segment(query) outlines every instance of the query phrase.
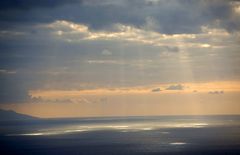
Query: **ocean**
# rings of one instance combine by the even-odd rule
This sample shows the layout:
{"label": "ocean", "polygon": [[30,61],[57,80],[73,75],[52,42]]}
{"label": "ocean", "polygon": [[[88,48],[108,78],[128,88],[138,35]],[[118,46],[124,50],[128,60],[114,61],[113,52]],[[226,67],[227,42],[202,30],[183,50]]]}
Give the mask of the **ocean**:
{"label": "ocean", "polygon": [[17,121],[0,121],[0,154],[12,155],[66,155],[131,155],[144,155],[192,155],[240,155],[240,116],[160,116],[142,117],[121,117],[89,118],[44,119]]}

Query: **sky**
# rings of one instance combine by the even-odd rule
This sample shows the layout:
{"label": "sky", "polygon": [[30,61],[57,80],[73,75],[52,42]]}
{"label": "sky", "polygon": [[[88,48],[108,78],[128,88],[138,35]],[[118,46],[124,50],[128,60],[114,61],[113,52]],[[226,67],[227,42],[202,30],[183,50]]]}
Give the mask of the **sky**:
{"label": "sky", "polygon": [[240,1],[236,0],[103,0],[43,0],[39,1],[29,0],[0,0],[0,108],[13,110],[17,112],[44,118],[55,117],[86,117],[152,115],[205,115],[228,114],[240,114]]}

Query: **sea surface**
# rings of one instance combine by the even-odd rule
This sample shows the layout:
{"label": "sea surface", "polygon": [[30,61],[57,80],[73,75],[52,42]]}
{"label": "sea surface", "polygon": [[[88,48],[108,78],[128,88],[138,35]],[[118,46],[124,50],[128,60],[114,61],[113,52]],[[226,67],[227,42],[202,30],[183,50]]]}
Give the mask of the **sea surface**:
{"label": "sea surface", "polygon": [[91,118],[57,119],[47,119],[16,121],[0,121],[0,154],[35,155],[83,155],[87,154],[96,155],[127,155],[131,154],[135,155],[139,154],[154,155],[215,155],[240,155],[240,116],[159,116],[155,117],[121,117]]}

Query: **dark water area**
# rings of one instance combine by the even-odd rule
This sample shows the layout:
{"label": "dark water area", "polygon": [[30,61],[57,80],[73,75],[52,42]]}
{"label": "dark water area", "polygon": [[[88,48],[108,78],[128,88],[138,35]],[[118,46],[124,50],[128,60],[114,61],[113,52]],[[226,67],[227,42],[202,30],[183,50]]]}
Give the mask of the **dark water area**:
{"label": "dark water area", "polygon": [[126,117],[104,118],[86,118],[64,119],[47,119],[19,121],[0,121],[0,153],[10,155],[27,155],[31,154],[38,155],[61,155],[65,154],[72,155],[82,155],[86,154],[97,155],[126,155],[131,154],[135,155],[140,154],[153,155],[157,154],[164,155],[240,155],[240,116],[174,116],[168,117],[161,116],[157,117]]}

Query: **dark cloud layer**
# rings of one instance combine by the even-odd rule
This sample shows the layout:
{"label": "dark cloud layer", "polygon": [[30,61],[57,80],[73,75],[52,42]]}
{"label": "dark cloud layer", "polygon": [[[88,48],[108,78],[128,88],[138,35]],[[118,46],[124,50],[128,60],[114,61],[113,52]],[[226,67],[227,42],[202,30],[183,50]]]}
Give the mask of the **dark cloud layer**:
{"label": "dark cloud layer", "polygon": [[75,22],[83,23],[88,25],[93,29],[99,30],[100,29],[111,30],[111,26],[114,24],[119,23],[130,25],[134,25],[136,27],[144,27],[164,33],[172,34],[177,33],[195,33],[201,31],[201,26],[205,25],[220,26],[230,31],[237,30],[239,29],[239,18],[234,11],[232,1],[218,0],[214,0],[210,1],[202,0],[197,1],[193,0],[162,0],[158,1],[142,0],[130,0],[110,1],[106,0],[100,1],[90,0],[59,0],[61,1],[53,0],[34,1],[28,0],[4,0],[0,2],[0,13],[1,23],[7,27],[14,24],[30,23],[28,24],[51,22],[57,20],[69,20]]}
{"label": "dark cloud layer", "polygon": [[160,92],[162,90],[160,88],[156,88],[151,90],[153,92]]}
{"label": "dark cloud layer", "polygon": [[183,90],[184,88],[184,86],[180,84],[176,85],[170,85],[170,86],[165,89],[167,90]]}
{"label": "dark cloud layer", "polygon": [[207,92],[210,94],[224,94],[224,91],[222,90],[218,91],[211,91]]}
{"label": "dark cloud layer", "polygon": [[0,92],[0,104],[11,103],[24,103],[28,102],[31,97],[30,97],[28,93],[28,89],[29,87],[24,86],[23,81],[20,80],[15,78],[8,77],[7,79],[2,76],[0,76],[0,87],[1,85]]}
{"label": "dark cloud layer", "polygon": [[3,10],[27,10],[37,8],[51,8],[59,6],[66,4],[70,4],[74,2],[82,2],[79,0],[43,0],[39,1],[27,0],[4,0],[0,1],[0,9]]}

